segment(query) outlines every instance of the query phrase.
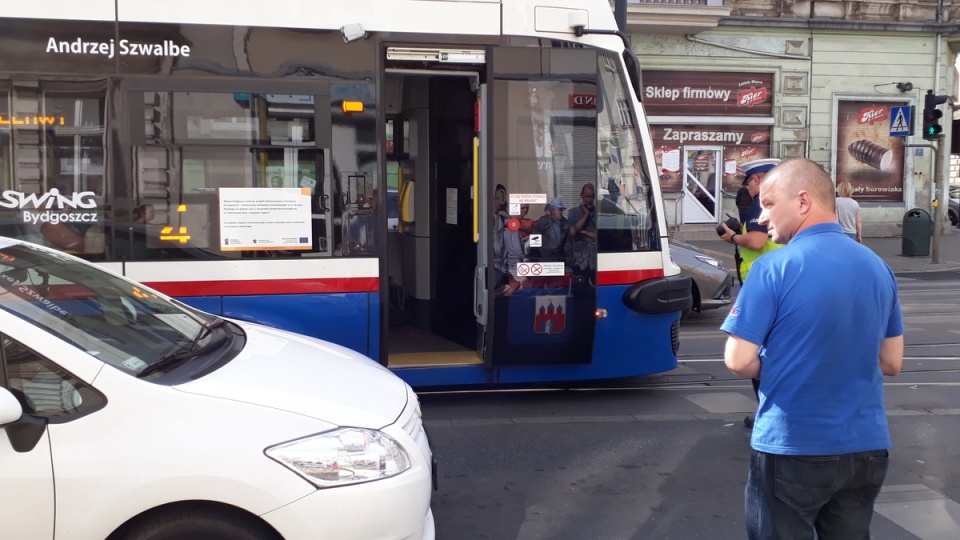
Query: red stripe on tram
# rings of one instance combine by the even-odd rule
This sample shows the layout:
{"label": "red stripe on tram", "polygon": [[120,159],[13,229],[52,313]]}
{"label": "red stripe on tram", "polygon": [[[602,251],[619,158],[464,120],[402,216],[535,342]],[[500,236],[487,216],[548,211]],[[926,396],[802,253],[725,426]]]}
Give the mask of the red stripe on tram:
{"label": "red stripe on tram", "polygon": [[146,285],[169,296],[191,297],[202,296],[278,295],[285,294],[314,294],[360,292],[379,292],[379,277],[360,277],[358,278],[324,278],[302,279],[254,280],[241,280],[233,281],[223,280],[188,282],[145,282]]}
{"label": "red stripe on tram", "polygon": [[656,269],[624,270],[612,271],[602,271],[598,272],[598,285],[620,285],[633,284],[644,280],[664,277],[663,269]]}

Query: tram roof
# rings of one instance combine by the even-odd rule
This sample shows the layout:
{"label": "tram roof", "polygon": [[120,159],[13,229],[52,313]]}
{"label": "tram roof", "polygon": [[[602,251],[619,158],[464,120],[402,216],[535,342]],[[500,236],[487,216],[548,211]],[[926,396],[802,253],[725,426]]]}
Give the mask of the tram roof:
{"label": "tram roof", "polygon": [[616,29],[609,2],[602,0],[297,0],[205,0],[201,2],[194,0],[89,0],[35,0],[31,2],[12,2],[0,16],[7,18],[52,19],[87,21],[143,22],[296,28],[337,30],[346,25],[359,24],[368,32],[384,31],[435,34],[511,35],[541,35],[563,39],[571,38],[570,15],[574,14],[594,29]]}

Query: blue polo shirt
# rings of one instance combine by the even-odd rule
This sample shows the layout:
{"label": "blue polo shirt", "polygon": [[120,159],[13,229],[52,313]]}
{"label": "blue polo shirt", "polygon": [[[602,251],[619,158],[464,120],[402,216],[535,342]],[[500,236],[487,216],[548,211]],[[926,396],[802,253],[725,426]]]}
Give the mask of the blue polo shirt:
{"label": "blue polo shirt", "polygon": [[884,405],[883,376],[879,367],[879,352],[883,339],[904,334],[895,276],[885,262],[866,247],[844,235],[838,223],[817,224],[800,232],[783,248],[768,253],[754,263],[749,277],[721,329],[760,346],[761,369],[758,411],[750,444],[757,451],[786,455],[834,455],[889,448],[891,444]]}

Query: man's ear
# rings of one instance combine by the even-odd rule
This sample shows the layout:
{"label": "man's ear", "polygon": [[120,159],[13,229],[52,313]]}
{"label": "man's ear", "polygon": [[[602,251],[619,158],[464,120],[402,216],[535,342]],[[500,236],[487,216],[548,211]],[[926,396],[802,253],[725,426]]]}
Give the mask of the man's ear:
{"label": "man's ear", "polygon": [[806,214],[811,210],[812,206],[812,197],[810,193],[806,190],[802,190],[798,193],[799,207],[801,214]]}

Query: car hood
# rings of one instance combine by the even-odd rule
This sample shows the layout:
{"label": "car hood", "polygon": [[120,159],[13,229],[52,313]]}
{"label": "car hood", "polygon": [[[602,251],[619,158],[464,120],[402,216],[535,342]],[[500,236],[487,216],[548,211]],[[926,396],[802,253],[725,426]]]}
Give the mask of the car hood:
{"label": "car hood", "polygon": [[[696,258],[697,255],[706,256],[710,256],[697,247],[678,240],[670,239],[671,257],[677,265],[684,265],[690,267],[698,267],[702,265],[709,266]],[[711,256],[711,258],[716,258]]]}
{"label": "car hood", "polygon": [[246,344],[240,354],[222,367],[196,380],[174,387],[180,391],[217,398],[249,403],[302,415],[340,426],[349,426],[379,429],[396,421],[406,405],[408,396],[406,383],[378,363],[352,350],[305,336],[234,320],[247,334]]}

